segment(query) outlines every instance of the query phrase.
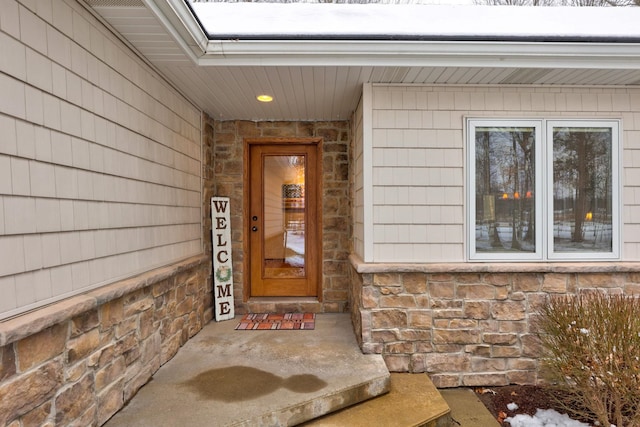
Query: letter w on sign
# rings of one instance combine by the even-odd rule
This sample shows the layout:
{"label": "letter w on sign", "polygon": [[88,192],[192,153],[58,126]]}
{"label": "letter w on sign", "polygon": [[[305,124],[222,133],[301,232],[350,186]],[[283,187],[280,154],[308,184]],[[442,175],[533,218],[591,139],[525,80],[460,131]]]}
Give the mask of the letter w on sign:
{"label": "letter w on sign", "polygon": [[230,212],[229,197],[211,197],[212,232],[213,280],[214,284],[213,288],[214,298],[214,317],[216,321],[234,319],[233,277],[231,247]]}

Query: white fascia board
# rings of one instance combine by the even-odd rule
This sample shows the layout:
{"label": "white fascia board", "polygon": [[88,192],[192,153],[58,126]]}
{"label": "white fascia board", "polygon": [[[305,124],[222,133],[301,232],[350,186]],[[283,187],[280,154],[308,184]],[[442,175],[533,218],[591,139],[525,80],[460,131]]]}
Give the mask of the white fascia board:
{"label": "white fascia board", "polygon": [[188,56],[195,62],[207,51],[209,41],[207,36],[183,0],[143,0],[144,4],[151,11]]}
{"label": "white fascia board", "polygon": [[300,40],[211,40],[208,45],[206,52],[198,61],[199,65],[250,66],[254,65],[283,66],[428,66],[505,67],[624,69],[640,69],[640,43],[624,43],[516,42],[450,41],[382,41]]}

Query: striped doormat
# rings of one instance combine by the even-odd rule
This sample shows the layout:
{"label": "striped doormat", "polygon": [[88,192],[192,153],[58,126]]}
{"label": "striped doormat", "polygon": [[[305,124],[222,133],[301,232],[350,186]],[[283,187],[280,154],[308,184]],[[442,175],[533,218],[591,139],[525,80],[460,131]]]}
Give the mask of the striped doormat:
{"label": "striped doormat", "polygon": [[245,314],[235,329],[238,330],[313,330],[315,327],[315,313],[252,313]]}

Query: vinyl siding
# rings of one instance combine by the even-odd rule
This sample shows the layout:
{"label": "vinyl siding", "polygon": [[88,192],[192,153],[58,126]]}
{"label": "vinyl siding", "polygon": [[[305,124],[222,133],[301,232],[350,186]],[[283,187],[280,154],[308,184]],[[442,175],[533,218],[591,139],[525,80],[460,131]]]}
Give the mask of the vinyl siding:
{"label": "vinyl siding", "polygon": [[352,165],[353,175],[352,182],[353,214],[354,221],[353,238],[353,247],[354,253],[364,259],[365,226],[364,223],[364,194],[363,171],[363,103],[361,100],[354,114],[352,157],[353,161]]}
{"label": "vinyl siding", "polygon": [[366,238],[374,240],[373,262],[460,262],[465,260],[465,190],[465,117],[506,118],[607,118],[622,119],[622,142],[623,260],[640,260],[640,98],[640,88],[604,87],[549,87],[375,85],[372,89],[372,150],[373,198],[371,206],[373,213],[373,226]]}
{"label": "vinyl siding", "polygon": [[78,3],[64,0],[28,2],[2,0],[0,24],[0,215],[0,318],[15,314],[202,252],[201,198],[201,113],[140,59]]}

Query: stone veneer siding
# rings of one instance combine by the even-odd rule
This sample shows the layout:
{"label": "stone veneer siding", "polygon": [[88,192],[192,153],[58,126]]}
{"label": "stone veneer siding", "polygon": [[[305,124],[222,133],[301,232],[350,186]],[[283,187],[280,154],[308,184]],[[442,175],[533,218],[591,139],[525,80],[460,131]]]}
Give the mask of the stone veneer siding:
{"label": "stone veneer siding", "polygon": [[[232,245],[234,268],[234,294],[237,312],[297,311],[326,312],[343,312],[348,310],[349,262],[351,231],[349,188],[349,159],[350,127],[349,122],[263,122],[241,121],[209,121],[206,126],[214,126],[214,195],[230,197],[231,209]],[[321,301],[280,299],[267,299],[251,300],[245,295],[243,246],[244,232],[244,162],[245,138],[302,138],[307,137],[322,137],[323,166],[322,177],[323,258],[322,275],[323,279]]]}
{"label": "stone veneer siding", "polygon": [[[172,358],[186,341],[197,333],[212,317],[211,228],[209,201],[213,186],[213,127],[206,125],[203,132],[203,216],[204,254],[132,277],[0,323],[0,426],[79,426],[102,425],[131,399],[162,365]],[[210,123],[208,116],[203,115],[203,123]]]}
{"label": "stone veneer siding", "polygon": [[512,384],[535,384],[544,381],[539,358],[543,350],[534,332],[533,322],[538,307],[547,302],[550,296],[595,292],[635,295],[640,294],[640,265],[636,263],[602,264],[505,264],[481,265],[465,264],[402,265],[367,264],[352,255],[351,285],[353,323],[363,352],[382,354],[390,371],[428,373],[437,387],[480,386],[496,386]]}
{"label": "stone veneer siding", "polygon": [[172,358],[183,344],[200,330],[211,317],[211,309],[205,305],[206,295],[211,293],[210,262],[206,256],[198,256],[179,263],[149,272],[87,293],[19,317],[0,323],[0,426],[79,426],[102,425],[126,403],[152,376],[165,363]]}

